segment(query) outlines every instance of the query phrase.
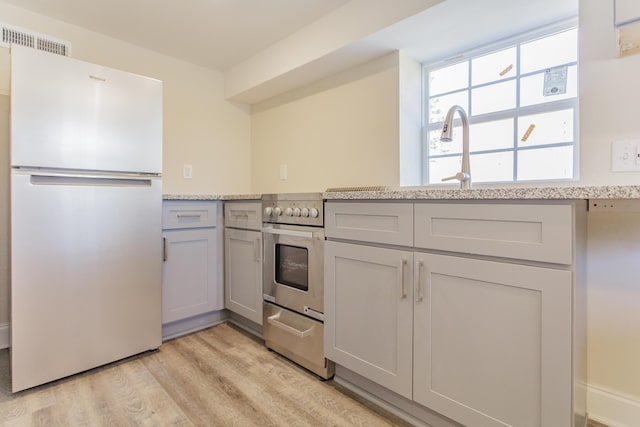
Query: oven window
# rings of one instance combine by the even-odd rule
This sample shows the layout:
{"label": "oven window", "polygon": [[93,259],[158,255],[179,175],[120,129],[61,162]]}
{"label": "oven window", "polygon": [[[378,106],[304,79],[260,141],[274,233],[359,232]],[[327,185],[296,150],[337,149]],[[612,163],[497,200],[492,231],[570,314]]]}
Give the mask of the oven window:
{"label": "oven window", "polygon": [[276,244],[275,253],[275,278],[277,283],[293,287],[304,291],[308,291],[308,249],[289,245]]}

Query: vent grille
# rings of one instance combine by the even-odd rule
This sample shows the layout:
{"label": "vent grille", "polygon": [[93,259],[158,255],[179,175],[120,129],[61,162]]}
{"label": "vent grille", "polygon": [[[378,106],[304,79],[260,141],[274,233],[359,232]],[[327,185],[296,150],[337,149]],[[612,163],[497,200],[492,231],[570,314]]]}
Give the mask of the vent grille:
{"label": "vent grille", "polygon": [[34,42],[35,38],[33,35],[4,27],[2,29],[2,43],[6,45],[15,44],[34,48]]}
{"label": "vent grille", "polygon": [[52,53],[61,55],[68,56],[68,48],[65,44],[50,40],[42,38],[38,38],[37,43],[37,49]]}
{"label": "vent grille", "polygon": [[70,56],[70,44],[69,42],[15,27],[0,23],[2,30],[2,39],[0,46],[6,47],[10,47],[11,44],[15,44],[32,48],[64,56]]}

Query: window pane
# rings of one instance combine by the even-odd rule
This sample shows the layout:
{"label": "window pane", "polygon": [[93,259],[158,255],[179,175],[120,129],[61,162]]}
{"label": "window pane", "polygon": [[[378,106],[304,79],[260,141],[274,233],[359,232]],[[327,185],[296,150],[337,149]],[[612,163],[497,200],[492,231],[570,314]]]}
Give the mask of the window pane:
{"label": "window pane", "polygon": [[534,71],[541,70],[559,65],[577,61],[577,29],[568,31],[521,45],[521,73],[526,73]]}
{"label": "window pane", "polygon": [[526,106],[539,104],[577,97],[577,66],[572,66],[568,68],[566,93],[549,96],[544,96],[544,72],[535,74],[521,79],[520,98],[520,106]]}
{"label": "window pane", "polygon": [[468,63],[467,61],[437,70],[431,71],[429,74],[429,91],[431,95],[435,95],[465,88],[468,86]]}
{"label": "window pane", "polygon": [[567,142],[572,142],[574,138],[574,113],[573,109],[563,110],[520,117],[518,120],[518,146],[529,146]]}
{"label": "window pane", "polygon": [[518,163],[517,180],[524,180],[569,179],[573,177],[573,146],[558,147],[526,150],[518,151]]}
{"label": "window pane", "polygon": [[[453,176],[461,170],[461,156],[452,156],[454,157],[433,158],[429,159],[429,182],[435,184],[441,183],[442,178]],[[452,182],[458,182],[457,180]]]}
{"label": "window pane", "polygon": [[438,155],[458,153],[462,153],[462,126],[453,127],[452,135],[453,139],[451,142],[446,142],[440,141],[441,129],[433,130],[429,132],[429,155]]}
{"label": "window pane", "polygon": [[472,106],[471,115],[477,115],[516,108],[516,81],[508,81],[474,89],[472,91]]}
{"label": "window pane", "polygon": [[477,85],[491,82],[511,77],[515,77],[517,69],[516,64],[517,60],[515,47],[504,50],[488,55],[483,56],[472,60],[472,84]]}
{"label": "window pane", "polygon": [[443,122],[449,108],[456,104],[462,106],[468,112],[468,92],[467,90],[444,96],[431,98],[430,100],[429,123]]}
{"label": "window pane", "polygon": [[511,118],[502,120],[479,123],[470,126],[470,151],[479,151],[509,148],[513,147],[514,131],[514,119]]}
{"label": "window pane", "polygon": [[513,181],[513,151],[492,153],[472,155],[470,158],[470,167],[472,182],[490,182]]}

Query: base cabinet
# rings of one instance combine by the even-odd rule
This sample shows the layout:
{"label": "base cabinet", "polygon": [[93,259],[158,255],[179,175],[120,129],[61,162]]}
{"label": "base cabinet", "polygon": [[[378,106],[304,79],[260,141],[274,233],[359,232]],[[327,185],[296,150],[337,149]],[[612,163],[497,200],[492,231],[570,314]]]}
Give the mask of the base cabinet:
{"label": "base cabinet", "polygon": [[[181,321],[223,309],[223,299],[221,275],[222,269],[221,235],[218,226],[218,202],[200,201],[164,201],[163,206],[163,243],[164,247],[163,278],[163,324]],[[194,325],[184,325],[189,329],[173,328],[170,335],[174,336],[191,331],[195,327],[207,326],[200,320]],[[166,336],[167,332],[163,325],[163,334]]]}
{"label": "base cabinet", "polygon": [[415,279],[413,383],[413,400],[466,425],[473,426],[571,426],[572,412],[566,409],[571,407],[571,354],[571,272],[562,270],[415,252]]}
{"label": "base cabinet", "polygon": [[[573,211],[579,205],[572,202],[562,205],[501,209],[502,205],[495,204],[487,208],[480,204],[416,204],[415,223],[405,212],[405,204],[400,204],[394,217],[393,203],[381,203],[380,216],[415,225],[415,247],[384,247],[384,242],[376,242],[381,222],[372,220],[378,213],[374,202],[361,207],[359,202],[328,202],[325,211],[336,218],[335,227],[328,226],[325,250],[325,350],[327,357],[346,369],[407,399],[407,406],[428,408],[460,424],[474,427],[535,426],[579,427],[583,424],[585,415],[584,394],[579,385],[584,379],[584,333],[582,280],[576,259],[584,246],[584,215]],[[569,264],[529,261],[523,256],[548,243],[545,232],[551,226],[574,239],[562,243],[569,246]],[[504,258],[503,251],[506,246],[516,247],[517,259]],[[487,246],[465,246],[463,240],[488,240]],[[356,232],[364,235],[362,241],[349,241]],[[565,261],[563,253],[547,255]],[[471,227],[480,223],[487,228],[481,230]],[[522,211],[530,216],[519,222]],[[349,217],[349,222],[341,220],[341,215]]]}
{"label": "base cabinet", "polygon": [[364,376],[407,398],[412,397],[412,338],[413,319],[412,252],[364,246],[328,241],[325,244],[325,353],[327,358]]}
{"label": "base cabinet", "polygon": [[229,201],[224,204],[225,235],[224,239],[225,287],[225,308],[251,321],[260,327],[263,323],[263,283],[262,260],[262,206],[260,201],[255,200],[247,201]]}
{"label": "base cabinet", "polygon": [[225,278],[226,282],[225,307],[230,310],[258,324],[262,324],[263,320],[262,305],[262,233],[258,231],[244,230],[226,228],[225,233]]}

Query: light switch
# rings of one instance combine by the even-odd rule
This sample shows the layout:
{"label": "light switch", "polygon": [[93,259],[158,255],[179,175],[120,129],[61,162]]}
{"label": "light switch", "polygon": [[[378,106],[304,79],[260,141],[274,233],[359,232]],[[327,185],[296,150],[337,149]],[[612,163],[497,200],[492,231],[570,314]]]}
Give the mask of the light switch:
{"label": "light switch", "polygon": [[280,180],[287,180],[288,176],[288,169],[286,164],[282,164],[281,166],[280,164]]}
{"label": "light switch", "polygon": [[614,172],[633,172],[640,171],[640,139],[633,140],[627,140],[615,141],[612,143],[611,162],[611,170]]}
{"label": "light switch", "polygon": [[183,167],[183,178],[186,179],[192,179],[192,176],[193,168],[191,164],[184,164]]}

